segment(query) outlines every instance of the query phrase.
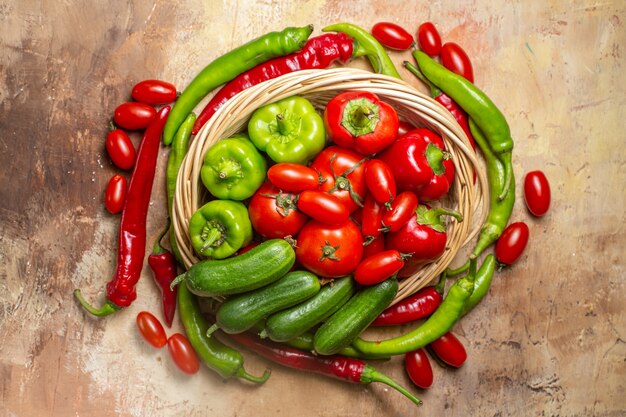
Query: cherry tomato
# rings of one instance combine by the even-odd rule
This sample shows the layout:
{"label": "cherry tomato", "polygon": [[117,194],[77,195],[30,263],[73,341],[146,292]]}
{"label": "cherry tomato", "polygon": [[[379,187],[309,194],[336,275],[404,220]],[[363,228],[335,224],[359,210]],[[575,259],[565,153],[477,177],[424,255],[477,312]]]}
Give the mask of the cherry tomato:
{"label": "cherry tomato", "polygon": [[282,238],[296,235],[309,219],[306,215],[297,210],[295,199],[295,195],[291,193],[285,193],[267,181],[255,192],[251,199],[248,208],[249,217],[254,230],[262,236],[269,238]]}
{"label": "cherry tomato", "polygon": [[369,257],[385,250],[385,238],[383,234],[381,234],[376,237],[367,241],[370,243],[366,242],[363,247],[363,253],[362,257],[365,258]]}
{"label": "cherry tomato", "polygon": [[114,164],[121,169],[128,170],[132,168],[134,164],[136,155],[135,147],[127,133],[120,129],[112,129],[107,135],[105,144],[107,152]]}
{"label": "cherry tomato", "polygon": [[427,355],[424,349],[418,349],[416,350],[405,354],[405,368],[412,382],[418,387],[424,389],[428,388],[432,385],[434,377],[433,376],[433,371]]}
{"label": "cherry tomato", "polygon": [[393,201],[389,210],[384,213],[382,221],[383,225],[387,230],[389,232],[395,232],[399,230],[413,217],[418,206],[418,199],[414,192],[406,191],[397,195]]}
{"label": "cherry tomato", "polygon": [[516,262],[523,252],[527,244],[529,237],[529,227],[523,222],[515,222],[506,227],[496,243],[495,250],[496,258],[500,264],[510,265]]}
{"label": "cherry tomato", "polygon": [[396,184],[391,170],[386,163],[378,159],[371,159],[366,163],[365,178],[365,182],[368,190],[374,197],[379,204],[390,204],[396,196]]}
{"label": "cherry tomato", "polygon": [[269,168],[267,174],[269,181],[277,187],[285,191],[290,191],[297,192],[307,190],[315,190],[319,188],[319,176],[315,170],[306,166],[294,163],[277,163]]}
{"label": "cherry tomato", "polygon": [[383,281],[397,273],[404,265],[404,256],[399,252],[395,250],[385,250],[363,259],[356,268],[353,275],[355,280],[362,285],[373,285]]}
{"label": "cherry tomato", "polygon": [[384,206],[378,203],[371,194],[367,194],[365,200],[361,218],[361,230],[366,242],[380,235],[383,227],[382,221],[385,213]]}
{"label": "cherry tomato", "polygon": [[534,216],[540,217],[546,214],[550,206],[551,196],[551,192],[549,183],[545,175],[542,171],[531,171],[526,174],[524,182],[524,197],[527,208]]}
{"label": "cherry tomato", "polygon": [[200,362],[194,349],[186,337],[180,333],[172,334],[167,341],[168,349],[173,360],[180,370],[188,374],[193,374],[199,371],[200,367]]}
{"label": "cherry tomato", "polygon": [[152,314],[146,311],[141,311],[136,318],[136,323],[141,334],[145,340],[155,348],[163,348],[167,343],[167,337],[164,328],[159,320]]}
{"label": "cherry tomato", "polygon": [[321,277],[332,278],[342,277],[351,274],[362,259],[363,247],[363,240],[360,230],[351,220],[339,225],[328,225],[311,219],[302,229],[298,235],[296,249],[296,259],[302,266]]}
{"label": "cherry tomato", "polygon": [[446,42],[441,49],[441,61],[443,66],[455,73],[462,76],[473,83],[474,79],[473,68],[470,60],[464,49],[459,45],[453,42]]}
{"label": "cherry tomato", "polygon": [[403,28],[395,23],[387,22],[380,22],[373,25],[371,32],[375,39],[379,41],[384,46],[391,49],[402,50],[408,50],[415,42],[413,36]]}
{"label": "cherry tomato", "polygon": [[418,42],[419,49],[428,55],[432,57],[438,56],[441,52],[442,44],[441,37],[438,31],[432,22],[426,22],[421,24],[418,28],[417,34]]}
{"label": "cherry tomato", "polygon": [[156,110],[151,106],[144,103],[136,102],[126,102],[118,106],[115,110],[113,119],[116,125],[127,130],[138,130],[145,129],[156,116]]}
{"label": "cherry tomato", "polygon": [[449,365],[457,368],[463,365],[467,358],[467,353],[462,343],[461,343],[450,331],[433,342],[429,345],[440,360]]}
{"label": "cherry tomato", "polygon": [[120,213],[123,209],[125,203],[127,188],[127,181],[124,176],[117,174],[110,179],[105,192],[105,208],[112,214]]}
{"label": "cherry tomato", "polygon": [[335,225],[341,224],[349,220],[350,214],[347,209],[338,198],[331,194],[316,190],[305,190],[298,196],[297,205],[298,210],[314,219],[326,224]]}
{"label": "cherry tomato", "polygon": [[238,251],[237,250],[237,255],[240,255],[245,253],[249,251],[260,244],[260,243],[255,241],[250,243]]}
{"label": "cherry tomato", "polygon": [[176,100],[177,96],[177,91],[175,86],[171,83],[159,80],[155,80],[149,79],[150,80],[145,80],[138,83],[133,87],[131,94],[134,100],[143,103],[154,106],[170,103]]}

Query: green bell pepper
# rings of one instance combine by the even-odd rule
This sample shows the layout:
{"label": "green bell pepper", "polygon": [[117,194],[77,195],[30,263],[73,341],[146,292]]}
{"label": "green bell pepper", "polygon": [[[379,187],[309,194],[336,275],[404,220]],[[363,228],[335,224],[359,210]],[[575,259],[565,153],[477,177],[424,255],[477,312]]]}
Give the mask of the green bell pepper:
{"label": "green bell pepper", "polygon": [[266,160],[250,141],[246,134],[238,134],[229,138],[221,139],[210,147],[206,153],[201,171],[201,180],[213,196],[219,199],[240,201],[251,197],[264,181],[267,168]]}
{"label": "green bell pepper", "polygon": [[258,149],[265,152],[274,162],[287,162],[305,164],[324,148],[326,139],[323,120],[314,107],[306,98],[298,96],[292,96],[261,107],[253,113],[248,124],[248,132],[250,139]]}
{"label": "green bell pepper", "polygon": [[196,252],[203,256],[215,259],[223,259],[233,254],[242,247],[251,242],[253,235],[252,227],[246,206],[241,202],[229,200],[212,200],[201,207],[193,214],[189,222],[189,232],[192,245]]}

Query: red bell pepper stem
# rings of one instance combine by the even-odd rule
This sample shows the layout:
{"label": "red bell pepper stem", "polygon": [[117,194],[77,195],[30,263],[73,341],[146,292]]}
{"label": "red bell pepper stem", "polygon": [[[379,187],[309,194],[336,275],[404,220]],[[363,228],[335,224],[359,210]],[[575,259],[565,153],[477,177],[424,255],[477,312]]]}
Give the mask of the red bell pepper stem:
{"label": "red bell pepper stem", "polygon": [[313,354],[270,341],[261,340],[249,333],[241,333],[227,335],[234,341],[267,359],[288,367],[330,376],[354,383],[368,384],[372,382],[381,382],[397,390],[419,406],[422,401],[389,377],[383,374],[370,365],[361,360],[338,355],[324,356],[317,356]]}
{"label": "red bell pepper stem", "polygon": [[112,314],[124,307],[128,307],[136,298],[135,286],[141,275],[146,246],[146,227],[147,215],[160,145],[160,139],[171,107],[167,106],[161,109],[145,131],[138,150],[136,163],[131,177],[126,200],[121,217],[118,241],[118,252],[116,273],[106,286],[107,292],[107,301],[101,308],[94,308],[83,298],[79,289],[74,290],[74,295],[82,306],[93,315],[100,317]]}
{"label": "red bell pepper stem", "polygon": [[175,313],[178,285],[171,289],[171,284],[177,275],[177,263],[173,254],[169,251],[161,246],[160,242],[165,235],[169,232],[169,220],[167,226],[155,241],[151,255],[148,258],[148,263],[153,273],[154,279],[160,289],[162,296],[162,304],[165,321],[168,327],[172,326]]}

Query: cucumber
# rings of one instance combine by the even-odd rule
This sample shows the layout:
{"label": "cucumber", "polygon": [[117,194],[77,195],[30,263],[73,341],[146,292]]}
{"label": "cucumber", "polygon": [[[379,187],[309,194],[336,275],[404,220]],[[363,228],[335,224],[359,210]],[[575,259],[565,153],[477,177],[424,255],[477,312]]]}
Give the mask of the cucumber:
{"label": "cucumber", "polygon": [[295,262],[295,252],[293,248],[285,239],[271,239],[262,243],[243,254],[221,260],[204,260],[192,265],[186,273],[181,276],[190,291],[198,296],[209,297],[238,294],[254,290],[263,287],[276,281],[285,275],[291,268]]}
{"label": "cucumber", "polygon": [[354,339],[358,337],[393,300],[398,290],[398,282],[396,278],[391,278],[374,285],[362,288],[340,309],[327,320],[316,332],[314,336],[314,350],[321,355],[331,355],[350,345]]}
{"label": "cucumber", "polygon": [[300,303],[318,293],[321,286],[318,278],[313,274],[307,271],[294,271],[288,273],[277,281],[258,290],[240,294],[226,300],[218,309],[216,316],[216,327],[230,334],[240,333],[251,328],[262,319],[273,313]]}
{"label": "cucumber", "polygon": [[290,340],[302,334],[329,317],[348,301],[355,291],[356,287],[355,283],[352,277],[348,276],[340,279],[336,279],[326,285],[313,297],[291,308],[272,314],[267,320],[265,324],[264,334],[274,341],[281,342]]}

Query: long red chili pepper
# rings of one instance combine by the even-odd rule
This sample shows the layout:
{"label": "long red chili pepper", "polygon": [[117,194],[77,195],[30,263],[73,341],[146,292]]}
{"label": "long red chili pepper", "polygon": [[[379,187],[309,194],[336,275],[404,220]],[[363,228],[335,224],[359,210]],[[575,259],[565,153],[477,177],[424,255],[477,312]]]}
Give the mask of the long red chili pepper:
{"label": "long red chili pepper", "polygon": [[178,285],[171,289],[171,284],[177,275],[177,263],[173,254],[169,251],[161,246],[160,242],[164,235],[169,232],[169,221],[167,226],[155,242],[152,252],[148,258],[148,263],[153,273],[154,279],[160,289],[162,296],[163,313],[167,326],[171,327],[175,314]]}
{"label": "long red chili pepper", "polygon": [[234,341],[267,359],[285,366],[296,369],[327,375],[355,383],[367,384],[373,382],[381,382],[397,390],[419,406],[422,401],[389,377],[378,371],[370,365],[361,360],[337,355],[327,356],[317,356],[313,354],[270,341],[263,341],[249,333],[242,333],[227,335]]}
{"label": "long red chili pepper", "polygon": [[430,286],[422,289],[413,295],[397,303],[383,311],[372,323],[373,326],[386,326],[404,324],[428,317],[438,308],[442,301],[442,294],[436,287]]}
{"label": "long red chili pepper", "polygon": [[343,33],[328,33],[309,39],[303,48],[298,52],[282,57],[275,58],[259,65],[241,74],[225,85],[215,94],[199,115],[191,132],[195,135],[219,108],[223,106],[228,100],[238,93],[257,84],[290,72],[306,69],[320,69],[328,67],[336,61],[345,63],[353,57],[354,45],[352,38]]}
{"label": "long red chili pepper", "polygon": [[146,225],[147,215],[160,145],[160,139],[171,107],[167,106],[161,109],[145,131],[138,151],[136,163],[131,177],[124,208],[121,217],[118,241],[118,254],[116,274],[106,287],[107,291],[107,301],[101,308],[97,309],[90,305],[83,297],[79,289],[74,290],[74,295],[83,307],[92,314],[100,317],[112,314],[124,307],[128,307],[136,298],[135,286],[141,275],[146,246]]}

